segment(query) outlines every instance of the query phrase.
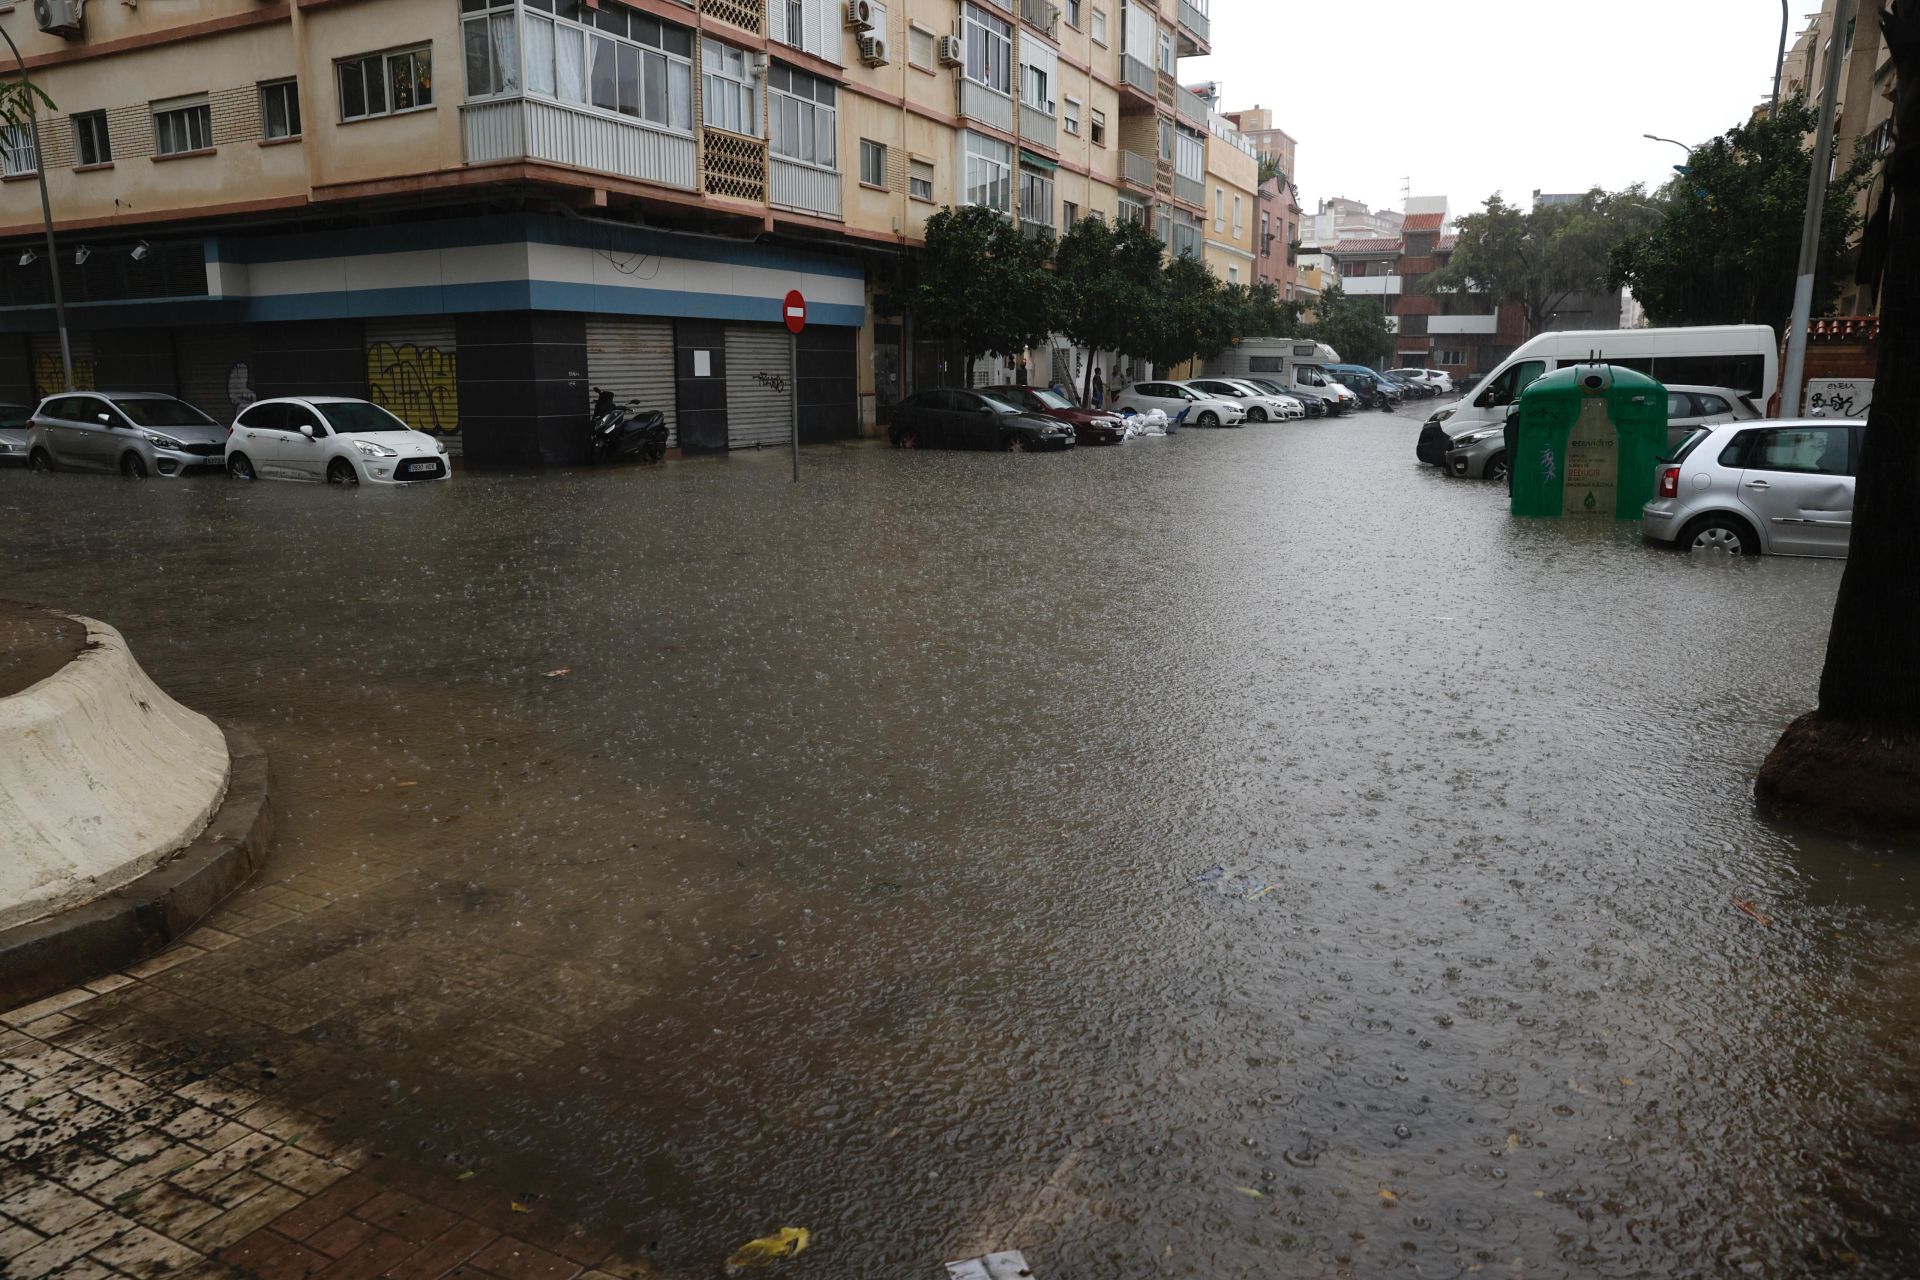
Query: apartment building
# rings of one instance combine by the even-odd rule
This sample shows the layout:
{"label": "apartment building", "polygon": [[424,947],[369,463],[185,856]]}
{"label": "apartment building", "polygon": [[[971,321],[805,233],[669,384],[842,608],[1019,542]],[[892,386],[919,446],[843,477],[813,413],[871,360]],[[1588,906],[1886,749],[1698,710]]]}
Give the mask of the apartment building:
{"label": "apartment building", "polygon": [[1259,156],[1268,158],[1279,172],[1259,187],[1261,207],[1256,235],[1257,279],[1274,284],[1285,300],[1300,297],[1301,275],[1299,258],[1302,238],[1302,213],[1297,194],[1297,140],[1274,124],[1273,111],[1257,105],[1250,109],[1226,113],[1226,118],[1241,131]]}
{"label": "apartment building", "polygon": [[[520,463],[579,458],[593,386],[664,409],[679,447],[696,452],[783,443],[797,418],[805,440],[858,434],[929,370],[899,320],[875,315],[874,298],[942,204],[985,203],[1038,230],[1096,213],[1198,225],[1205,211],[1205,121],[1178,129],[1203,143],[1129,152],[1124,140],[1176,126],[1177,57],[1208,51],[1207,0],[526,0],[180,0],[162,6],[54,0],[0,14],[55,108],[30,131],[0,132],[0,398],[28,399],[62,382],[34,176],[45,167],[78,384],[173,390],[221,418],[252,398],[300,391],[371,396],[423,428],[462,435],[470,461]],[[807,331],[790,343],[782,303],[790,289],[808,299]]]}

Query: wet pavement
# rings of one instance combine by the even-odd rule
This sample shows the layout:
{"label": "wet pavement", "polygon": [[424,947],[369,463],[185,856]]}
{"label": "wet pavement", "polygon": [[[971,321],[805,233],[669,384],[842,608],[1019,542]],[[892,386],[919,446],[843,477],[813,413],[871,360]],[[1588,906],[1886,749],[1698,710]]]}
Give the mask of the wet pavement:
{"label": "wet pavement", "polygon": [[0,475],[9,593],[106,619],[175,698],[254,732],[272,756],[279,831],[267,873],[215,919],[222,944],[71,1010],[102,1035],[219,1069],[316,1116],[386,1184],[424,1193],[455,1181],[481,1201],[596,1232],[668,1276],[706,1276],[739,1243],[790,1224],[815,1233],[792,1275],[931,1277],[942,1259],[1017,1247],[1045,1280],[1186,1276],[1907,1276],[1920,1272],[1920,928],[1906,856],[1781,830],[1753,814],[1750,777],[1781,728],[1813,702],[1839,564],[1783,560],[1706,564],[1639,546],[1635,527],[1512,522],[1497,492],[1417,465],[1413,410],[1020,457],[815,447],[795,488],[781,452],[643,470],[473,477],[414,491]]}

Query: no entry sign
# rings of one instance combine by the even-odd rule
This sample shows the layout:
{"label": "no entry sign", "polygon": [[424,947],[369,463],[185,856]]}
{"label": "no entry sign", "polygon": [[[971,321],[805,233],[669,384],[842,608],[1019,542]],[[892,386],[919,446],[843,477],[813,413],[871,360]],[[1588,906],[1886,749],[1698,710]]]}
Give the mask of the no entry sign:
{"label": "no entry sign", "polygon": [[800,334],[806,326],[807,307],[803,295],[796,289],[786,295],[783,308],[785,325],[794,336]]}

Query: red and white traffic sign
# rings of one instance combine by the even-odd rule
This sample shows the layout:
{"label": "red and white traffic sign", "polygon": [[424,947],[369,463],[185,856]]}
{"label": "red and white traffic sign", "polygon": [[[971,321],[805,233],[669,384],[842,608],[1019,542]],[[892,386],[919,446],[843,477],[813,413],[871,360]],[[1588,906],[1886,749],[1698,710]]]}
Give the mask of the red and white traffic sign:
{"label": "red and white traffic sign", "polygon": [[798,335],[803,331],[806,325],[807,309],[804,297],[797,289],[788,293],[784,301],[784,323],[791,333]]}

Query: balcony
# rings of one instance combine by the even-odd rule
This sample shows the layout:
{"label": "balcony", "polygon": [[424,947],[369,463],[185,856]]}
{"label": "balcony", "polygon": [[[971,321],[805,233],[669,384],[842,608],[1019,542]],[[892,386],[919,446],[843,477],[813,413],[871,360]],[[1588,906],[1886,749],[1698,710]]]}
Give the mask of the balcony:
{"label": "balcony", "polygon": [[1155,185],[1155,162],[1153,158],[1135,152],[1122,150],[1120,154],[1121,162],[1121,177],[1124,181],[1150,191]]}
{"label": "balcony", "polygon": [[1199,95],[1183,87],[1176,87],[1175,94],[1176,115],[1204,131],[1209,129],[1211,109],[1205,99]]}
{"label": "balcony", "polygon": [[[1158,76],[1154,66],[1123,52],[1119,58],[1121,88],[1140,94],[1152,102],[1158,103]],[[1123,108],[1127,102],[1123,93]]]}
{"label": "balcony", "polygon": [[1403,292],[1403,279],[1400,275],[1380,276],[1341,277],[1340,282],[1345,292],[1351,296],[1367,296],[1376,297],[1397,296]]}
{"label": "balcony", "polygon": [[1057,151],[1057,123],[1055,117],[1026,103],[1022,103],[1019,108],[1020,126],[1020,139],[1025,143]]}
{"label": "balcony", "polygon": [[777,208],[835,219],[842,218],[841,176],[837,171],[772,155],[769,161],[769,204]]}
{"label": "balcony", "polygon": [[1429,318],[1428,331],[1434,335],[1495,335],[1498,331],[1498,317],[1494,315],[1468,315],[1452,316],[1436,315]]}
{"label": "balcony", "polygon": [[1184,37],[1180,51],[1181,56],[1202,56],[1211,53],[1211,38],[1210,19],[1206,11],[1205,0],[1198,3],[1193,0],[1180,0],[1178,8],[1178,23],[1180,35]]}
{"label": "balcony", "polygon": [[693,138],[584,108],[533,98],[509,98],[464,104],[460,107],[464,157],[468,165],[510,160],[538,160],[694,191],[699,177],[697,149]]}
{"label": "balcony", "polygon": [[1021,0],[1019,8],[1022,21],[1051,36],[1055,36],[1060,13],[1058,6],[1046,0]]}
{"label": "balcony", "polygon": [[702,16],[728,23],[744,31],[757,35],[765,33],[765,22],[766,0],[698,0],[698,11]]}
{"label": "balcony", "polygon": [[1178,200],[1197,207],[1204,207],[1205,202],[1204,182],[1177,174],[1173,178],[1173,195]]}
{"label": "balcony", "polygon": [[757,204],[766,204],[768,192],[768,146],[763,140],[709,128],[704,129],[701,151],[702,189],[708,195],[740,200]]}
{"label": "balcony", "polygon": [[1014,103],[1011,97],[975,80],[961,76],[958,80],[958,115],[970,118],[1007,133],[1014,132]]}

